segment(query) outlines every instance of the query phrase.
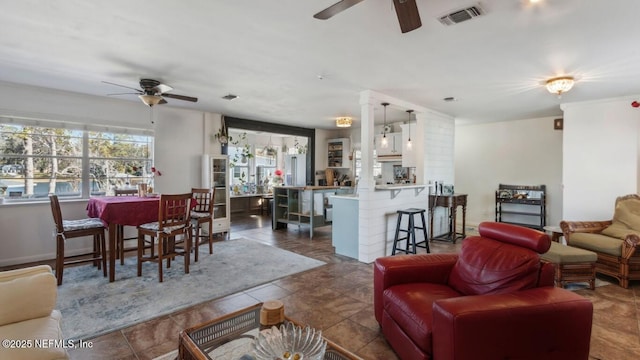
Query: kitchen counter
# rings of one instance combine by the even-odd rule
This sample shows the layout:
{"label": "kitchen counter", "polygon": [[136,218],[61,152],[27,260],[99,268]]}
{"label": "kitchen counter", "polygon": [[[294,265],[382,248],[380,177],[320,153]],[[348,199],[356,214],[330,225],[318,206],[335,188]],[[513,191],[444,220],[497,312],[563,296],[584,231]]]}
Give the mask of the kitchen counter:
{"label": "kitchen counter", "polygon": [[352,196],[344,195],[338,195],[330,197],[333,205],[332,244],[337,254],[350,257],[357,260],[359,257],[359,200],[356,194],[349,194]]}
{"label": "kitchen counter", "polygon": [[396,197],[400,191],[408,189],[414,189],[416,195],[417,195],[430,185],[422,184],[387,184],[385,185],[376,185],[375,188],[376,191],[381,191],[383,190],[390,191],[390,195],[392,199]]}
{"label": "kitchen counter", "polygon": [[274,196],[274,205],[272,215],[272,226],[273,230],[285,228],[289,225],[296,225],[300,228],[301,225],[309,226],[309,233],[311,240],[313,237],[313,232],[314,228],[331,224],[331,221],[327,219],[327,209],[331,208],[326,198],[330,193],[334,193],[340,191],[341,187],[337,186],[277,186],[273,188]]}
{"label": "kitchen counter", "polygon": [[332,196],[332,198],[347,199],[358,199],[358,194],[354,194],[353,193],[349,194],[337,194]]}
{"label": "kitchen counter", "polygon": [[231,193],[230,196],[230,198],[237,198],[256,197],[261,197],[265,195],[271,195],[273,194],[265,193],[253,193],[237,194]]}
{"label": "kitchen counter", "polygon": [[272,194],[255,193],[235,194],[231,193],[229,197],[230,197],[230,213],[246,213],[255,212],[259,211],[262,212],[264,207],[264,197]]}
{"label": "kitchen counter", "polygon": [[338,186],[279,186],[275,188],[279,188],[286,189],[303,190],[303,191],[310,190],[324,190],[339,189],[342,187]]}
{"label": "kitchen counter", "polygon": [[424,188],[428,185],[420,184],[386,184],[384,185],[376,185],[375,188],[377,190],[395,190],[423,188]]}

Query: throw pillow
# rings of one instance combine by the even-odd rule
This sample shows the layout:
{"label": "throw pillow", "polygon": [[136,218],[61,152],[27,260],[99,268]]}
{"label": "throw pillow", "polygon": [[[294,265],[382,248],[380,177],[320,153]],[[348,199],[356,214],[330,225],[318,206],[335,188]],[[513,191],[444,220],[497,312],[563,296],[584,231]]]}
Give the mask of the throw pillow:
{"label": "throw pillow", "polygon": [[640,236],[640,232],[629,228],[621,222],[614,222],[609,226],[600,232],[604,235],[624,240],[627,235],[632,233]]}
{"label": "throw pillow", "polygon": [[633,198],[617,202],[614,214],[613,222],[619,222],[623,224],[628,228],[633,230],[640,231],[640,200]]}

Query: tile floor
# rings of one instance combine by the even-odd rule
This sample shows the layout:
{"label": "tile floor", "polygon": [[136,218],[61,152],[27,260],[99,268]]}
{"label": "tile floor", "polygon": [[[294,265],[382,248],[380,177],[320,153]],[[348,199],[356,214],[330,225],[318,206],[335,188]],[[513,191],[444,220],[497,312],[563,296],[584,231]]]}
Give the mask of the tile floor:
{"label": "tile floor", "polygon": [[[265,216],[251,215],[233,219],[232,236],[252,239],[324,261],[327,265],[302,273],[297,274],[225,297],[207,302],[179,312],[91,339],[94,348],[70,352],[71,359],[151,359],[176,349],[179,331],[227,313],[270,299],[279,299],[284,302],[286,315],[322,330],[325,336],[365,359],[378,359],[391,360],[398,359],[382,336],[372,311],[372,265],[361,263],[335,254],[331,245],[331,227],[317,228],[313,240],[309,240],[307,230],[298,231],[296,227],[272,232],[270,219]],[[620,360],[640,358],[640,283],[636,281],[630,289],[623,289],[615,285],[602,286],[593,291],[586,289],[576,291],[593,301],[595,308],[590,360]],[[433,242],[431,252],[453,252],[460,246],[441,242]]]}

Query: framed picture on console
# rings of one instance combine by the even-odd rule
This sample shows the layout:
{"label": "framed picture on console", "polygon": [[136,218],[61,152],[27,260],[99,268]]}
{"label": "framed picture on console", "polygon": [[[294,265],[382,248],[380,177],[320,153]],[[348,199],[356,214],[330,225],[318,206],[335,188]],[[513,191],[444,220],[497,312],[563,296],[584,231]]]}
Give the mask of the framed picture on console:
{"label": "framed picture on console", "polygon": [[442,193],[444,195],[453,195],[454,193],[454,185],[450,184],[445,184],[444,186],[443,184]]}

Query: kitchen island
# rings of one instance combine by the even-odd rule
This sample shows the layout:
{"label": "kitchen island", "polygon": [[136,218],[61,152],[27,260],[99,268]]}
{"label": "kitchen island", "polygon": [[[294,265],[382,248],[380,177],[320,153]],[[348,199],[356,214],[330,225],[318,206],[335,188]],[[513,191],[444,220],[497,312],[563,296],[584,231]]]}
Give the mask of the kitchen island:
{"label": "kitchen island", "polygon": [[296,225],[300,228],[302,225],[309,226],[309,233],[311,240],[313,237],[313,232],[314,228],[327,225],[331,223],[327,218],[327,210],[331,209],[327,195],[332,195],[342,189],[338,186],[277,186],[273,188],[274,198],[272,216],[272,226],[273,230],[286,228],[289,224]]}
{"label": "kitchen island", "polygon": [[359,188],[357,195],[339,195],[331,196],[334,219],[332,226],[332,243],[337,254],[350,257],[362,262],[370,263],[379,257],[392,254],[393,241],[397,222],[397,211],[409,208],[427,209],[428,203],[428,185],[422,184],[387,184],[385,185],[375,185],[369,189]]}
{"label": "kitchen island", "polygon": [[332,196],[333,211],[334,219],[332,229],[332,241],[336,254],[350,257],[354,259],[358,259],[359,243],[359,208],[358,198],[356,194],[338,195]]}

